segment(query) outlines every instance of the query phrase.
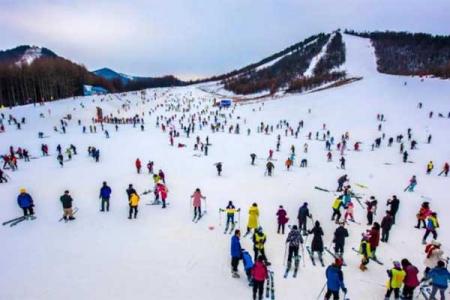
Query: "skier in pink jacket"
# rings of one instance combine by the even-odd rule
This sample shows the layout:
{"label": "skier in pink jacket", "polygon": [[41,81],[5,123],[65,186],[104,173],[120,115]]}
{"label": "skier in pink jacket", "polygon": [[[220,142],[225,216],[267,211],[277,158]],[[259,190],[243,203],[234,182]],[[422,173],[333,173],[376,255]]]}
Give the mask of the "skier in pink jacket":
{"label": "skier in pink jacket", "polygon": [[193,199],[194,215],[194,220],[197,216],[197,211],[198,213],[198,218],[201,218],[202,215],[201,210],[201,199],[205,199],[207,198],[203,196],[199,188],[197,188],[191,197]]}

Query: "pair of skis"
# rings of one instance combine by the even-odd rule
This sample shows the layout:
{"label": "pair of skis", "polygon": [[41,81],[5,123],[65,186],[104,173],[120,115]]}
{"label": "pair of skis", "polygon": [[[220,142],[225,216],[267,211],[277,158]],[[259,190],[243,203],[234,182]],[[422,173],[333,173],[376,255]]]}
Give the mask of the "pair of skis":
{"label": "pair of skis", "polygon": [[341,259],[343,263],[343,266],[347,266],[343,259],[341,255],[336,254],[326,247],[324,247],[325,251],[329,253],[334,259]]}
{"label": "pair of skis", "polygon": [[12,227],[15,226],[20,223],[26,220],[33,220],[37,218],[34,216],[24,217],[26,216],[22,216],[3,222],[2,225],[4,226],[9,224],[11,228]]}
{"label": "pair of skis", "polygon": [[266,295],[265,293],[266,298],[268,298],[272,300],[275,300],[275,296],[274,281],[274,272],[268,270],[268,278],[266,282]]}
{"label": "pair of skis", "polygon": [[[298,272],[300,261],[300,256],[298,255],[294,257],[294,265],[293,278],[296,278]],[[284,278],[287,278],[289,274],[291,268],[292,262],[290,261],[289,260],[284,274]]]}
{"label": "pair of skis", "polygon": [[224,234],[232,234],[235,228],[235,226],[237,222],[232,222],[232,224],[230,228],[229,223],[227,223],[224,231]]}
{"label": "pair of skis", "polygon": [[[152,205],[150,206],[157,205],[162,205],[163,202],[161,201],[152,201],[154,202],[146,203],[146,205]],[[166,201],[166,206],[169,205],[168,201],[167,203]]]}
{"label": "pair of skis", "polygon": [[[373,256],[372,256],[370,257],[369,258],[369,259],[375,262],[380,265],[384,265],[384,263],[379,260],[377,260],[379,259]],[[361,254],[356,248],[352,247],[352,250],[359,254]]]}
{"label": "pair of skis", "polygon": [[[316,263],[314,258],[313,253],[311,250],[310,246],[306,246],[307,251],[310,257],[311,261],[314,267],[315,265],[316,267]],[[325,265],[322,257],[319,253],[319,261],[322,267],[325,267]]]}
{"label": "pair of skis", "polygon": [[206,216],[207,211],[202,211],[204,212],[200,215],[194,215],[193,220],[191,220],[195,223],[199,223],[197,222],[204,217],[205,214]]}
{"label": "pair of skis", "polygon": [[[72,212],[72,216],[75,215],[78,211],[79,210],[78,207],[75,207]],[[64,216],[60,218],[59,221],[60,223],[63,219],[64,221]],[[65,222],[67,223],[68,221],[66,218]]]}

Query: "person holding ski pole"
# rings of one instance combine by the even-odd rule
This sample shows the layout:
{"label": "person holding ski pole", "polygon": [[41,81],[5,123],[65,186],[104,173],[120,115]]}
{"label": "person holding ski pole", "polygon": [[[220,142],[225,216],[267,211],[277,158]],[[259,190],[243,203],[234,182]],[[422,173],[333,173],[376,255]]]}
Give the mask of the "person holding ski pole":
{"label": "person holding ski pole", "polygon": [[291,266],[292,258],[293,256],[297,261],[299,258],[299,248],[301,243],[303,246],[303,239],[299,230],[298,229],[297,225],[293,225],[291,230],[288,235],[286,242],[288,245],[288,254],[287,263],[289,268]]}
{"label": "person holding ski pole", "polygon": [[235,220],[235,218],[234,217],[236,212],[240,212],[240,209],[236,209],[232,201],[229,201],[229,202],[225,209],[219,209],[220,213],[221,212],[225,211],[227,219],[226,220],[226,229],[227,231],[231,223],[232,224],[232,228],[234,228]]}
{"label": "person holding ski pole", "polygon": [[325,295],[325,299],[328,300],[332,295],[334,300],[339,300],[339,292],[341,288],[345,295],[347,292],[347,288],[345,287],[343,274],[342,269],[343,262],[341,258],[337,258],[334,263],[327,267],[326,271],[327,287],[327,291]]}

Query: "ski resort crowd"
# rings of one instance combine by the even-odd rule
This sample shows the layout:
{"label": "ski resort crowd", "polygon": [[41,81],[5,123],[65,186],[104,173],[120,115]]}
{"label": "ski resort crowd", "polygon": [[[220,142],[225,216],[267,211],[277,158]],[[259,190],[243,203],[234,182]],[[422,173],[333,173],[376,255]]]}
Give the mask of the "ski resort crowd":
{"label": "ski resort crowd", "polygon": [[[361,232],[359,247],[350,248],[361,256],[359,271],[364,272],[373,264],[387,268],[386,275],[387,282],[385,299],[411,299],[419,293],[428,299],[436,299],[438,293],[443,300],[450,276],[447,269],[448,259],[443,251],[438,232],[440,225],[438,212],[432,209],[432,199],[427,199],[418,207],[414,222],[416,230],[423,230],[421,237],[425,269],[421,272],[403,253],[390,265],[386,265],[377,257],[377,250],[389,241],[391,231],[397,228],[396,218],[400,209],[401,197],[393,194],[377,214],[382,201],[371,195],[359,194],[353,190],[352,184],[366,191],[368,186],[351,182],[349,174],[344,174],[337,179],[337,188],[333,189],[316,186],[315,190],[330,194],[330,219],[326,221],[334,224],[333,240],[328,247],[324,243],[323,237],[325,233],[321,224],[326,220],[315,219],[313,213],[314,203],[302,202],[296,213],[296,220],[291,220],[286,209],[281,204],[272,215],[277,224],[276,234],[285,235],[285,279],[291,274],[296,277],[302,261],[304,266],[306,256],[314,266],[318,263],[325,268],[324,254],[332,256],[333,263],[326,267],[324,274],[325,283],[317,299],[339,299],[341,290],[346,300],[347,290],[343,270],[348,267],[344,254],[346,249],[346,240],[349,236],[348,226],[355,224],[369,227]],[[243,210],[230,201],[219,211],[221,223],[223,213],[226,220],[224,234],[232,234],[230,245],[232,278],[240,278],[239,265],[242,260],[245,275],[252,290],[253,299],[261,300],[265,296],[275,299],[274,275],[266,250],[266,245],[270,240],[269,234],[265,232],[259,219],[260,213],[256,202],[249,207],[245,233],[241,233],[240,215]],[[238,118],[238,122],[232,123],[236,107],[228,109],[204,107],[187,94],[183,99],[169,100],[163,105],[159,105],[147,113],[156,117],[156,125],[168,138],[170,147],[186,148],[192,146],[176,141],[182,134],[188,138],[203,130],[211,130],[211,134],[226,132],[230,134],[241,134],[242,126],[247,121]],[[337,140],[324,123],[319,131],[307,133],[301,148],[301,153],[296,152],[295,144],[290,146],[288,154],[284,153],[284,166],[288,172],[297,164],[301,168],[308,168],[309,145],[315,142],[324,144],[324,160],[333,164],[333,154],[339,156],[339,170],[345,172],[348,158],[344,156],[351,148],[355,151],[361,151],[361,141],[351,141],[349,132],[343,132]],[[165,173],[160,169],[156,173],[154,161],[141,157],[130,163],[130,168],[134,168],[137,174],[148,175],[152,178],[152,188],[139,193],[131,183],[126,190],[129,219],[137,219],[142,195],[153,193],[154,199],[149,205],[160,205],[163,210],[169,207],[168,197],[169,191]],[[304,120],[293,125],[284,119],[274,124],[260,123],[255,132],[261,135],[277,134],[274,148],[269,148],[267,157],[259,158],[256,153],[250,153],[250,167],[256,167],[256,159],[264,160],[264,175],[274,177],[277,160],[275,156],[280,151],[282,136],[298,138],[304,126]],[[30,150],[20,146],[10,146],[7,153],[2,155],[3,166],[0,170],[0,183],[7,183],[13,179],[6,174],[4,170],[18,171],[19,161],[28,162],[35,157],[30,155]],[[103,128],[103,124],[114,124],[116,128],[128,124],[139,125],[144,132],[144,114],[131,117],[118,117],[111,115],[101,119],[93,118],[90,127],[90,133],[96,133],[96,123],[109,139],[109,132]],[[20,188],[17,198],[17,203],[24,215],[7,221],[3,225],[15,226],[21,222],[35,219],[35,202],[25,188]],[[197,187],[190,196],[194,223],[199,222],[206,214],[206,196]],[[403,163],[410,163],[410,154],[417,149],[412,130],[408,128],[406,132],[409,148],[405,146],[404,136],[400,133],[395,140],[399,147],[399,154]],[[76,219],[77,208],[68,189],[59,198],[62,209],[61,221],[69,222]],[[379,151],[385,141],[386,147],[393,147],[395,137],[388,137],[382,132],[385,119],[384,114],[377,114],[379,136],[369,147],[370,151]],[[58,144],[55,151],[57,162],[62,168],[78,154],[75,144],[64,147]],[[110,212],[110,201],[113,190],[104,180],[98,194],[101,212]],[[203,141],[198,134],[192,147],[196,157],[207,156],[212,146],[208,135]],[[416,175],[412,175],[404,191],[412,194],[419,183]],[[88,154],[95,162],[100,163],[100,150],[95,146],[88,146]],[[71,125],[71,120],[61,120],[56,131],[64,134]],[[9,115],[8,124],[20,130],[20,124],[26,124],[26,119],[19,123],[16,117]],[[433,161],[429,161],[424,168],[424,176],[431,176],[435,169]],[[442,168],[437,175],[449,176],[449,162],[440,162]],[[241,240],[249,237],[254,251],[246,251],[241,244]],[[218,176],[225,172],[226,164],[217,161],[214,166]],[[41,157],[49,156],[49,145],[41,144]],[[365,212],[365,222],[354,217],[359,209]],[[1,113],[1,131],[5,130],[3,123],[7,116]],[[79,121],[78,125],[82,127],[82,133],[86,133],[86,126]],[[432,136],[428,135],[426,143],[432,143]],[[166,115],[158,114],[158,110],[164,110]],[[245,134],[252,135],[249,127]]]}

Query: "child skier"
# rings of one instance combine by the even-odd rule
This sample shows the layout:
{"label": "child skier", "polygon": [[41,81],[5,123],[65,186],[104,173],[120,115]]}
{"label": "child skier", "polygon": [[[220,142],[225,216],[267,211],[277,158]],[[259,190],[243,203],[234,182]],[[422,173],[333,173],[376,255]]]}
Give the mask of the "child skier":
{"label": "child skier", "polygon": [[426,231],[423,237],[422,242],[424,244],[426,244],[426,240],[430,233],[432,233],[434,241],[435,240],[436,240],[438,235],[436,230],[439,228],[439,223],[436,212],[432,212],[430,216],[427,218],[426,225]]}
{"label": "child skier", "polygon": [[236,212],[240,212],[240,209],[236,209],[232,201],[229,201],[229,202],[225,209],[219,209],[220,213],[221,212],[225,211],[227,219],[226,220],[226,227],[225,231],[227,231],[230,225],[231,224],[232,224],[232,228],[234,228],[235,221],[234,217]]}
{"label": "child skier", "polygon": [[194,220],[198,215],[199,220],[202,216],[201,205],[201,200],[206,198],[207,197],[203,196],[199,188],[196,188],[195,192],[191,195],[191,199],[193,199],[194,215]]}
{"label": "child skier", "polygon": [[348,217],[350,221],[355,222],[354,215],[354,206],[353,202],[349,202],[347,205],[346,210],[344,216],[344,222],[347,222]]}

